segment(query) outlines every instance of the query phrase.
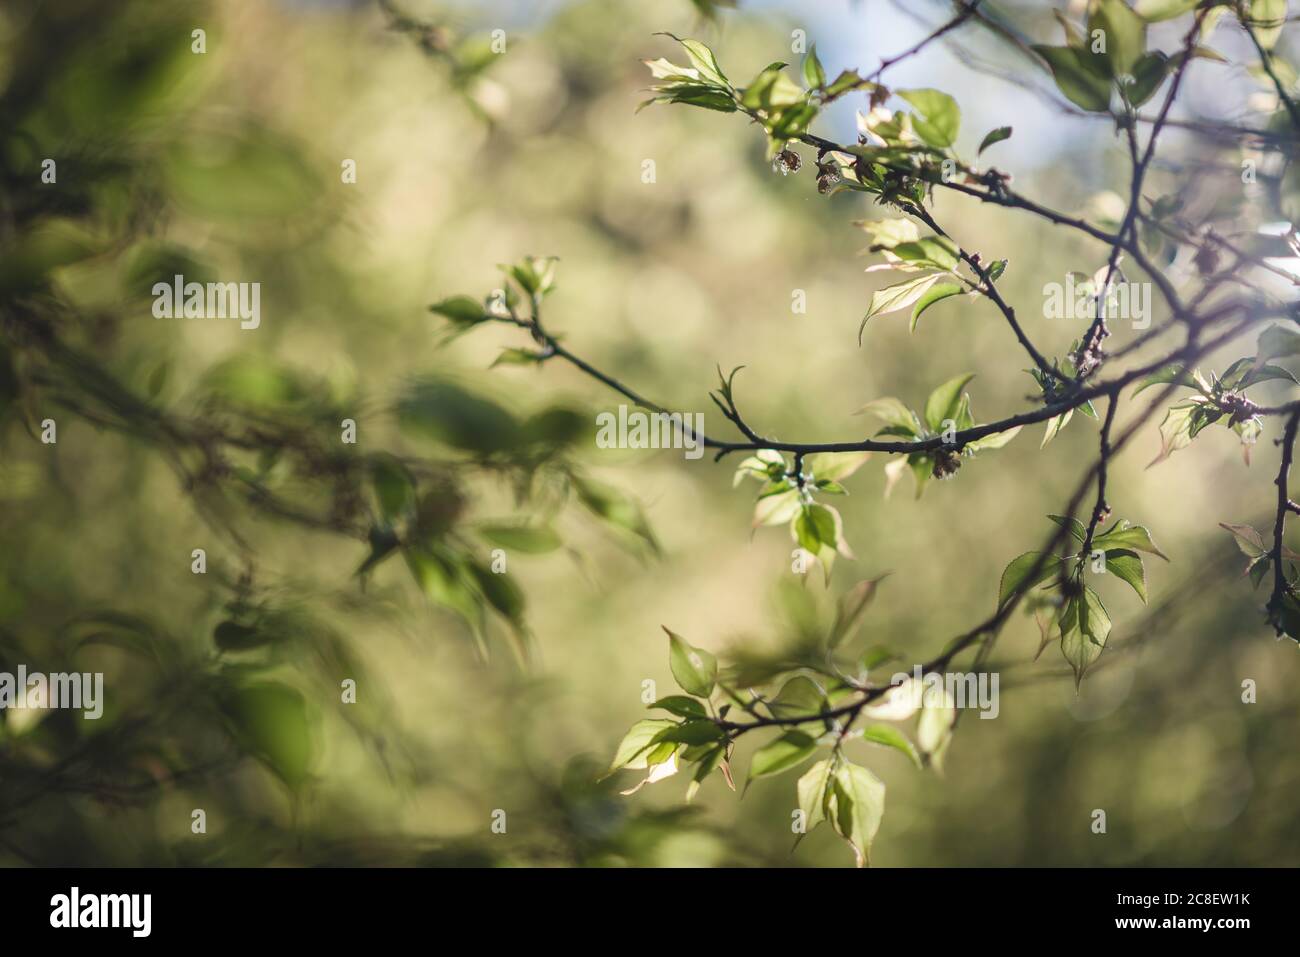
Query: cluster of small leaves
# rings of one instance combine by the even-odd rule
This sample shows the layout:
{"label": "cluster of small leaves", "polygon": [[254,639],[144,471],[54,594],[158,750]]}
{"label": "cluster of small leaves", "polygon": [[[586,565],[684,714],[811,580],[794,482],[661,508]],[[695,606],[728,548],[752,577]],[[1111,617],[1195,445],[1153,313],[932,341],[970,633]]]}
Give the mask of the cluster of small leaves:
{"label": "cluster of small leaves", "polygon": [[792,539],[821,565],[828,585],[836,554],[851,558],[855,557],[843,536],[843,523],[837,508],[815,502],[814,494],[848,494],[841,481],[856,472],[870,456],[869,452],[847,453],[820,453],[801,458],[801,468],[797,469],[788,464],[784,455],[776,450],[764,449],[742,461],[736,470],[733,485],[739,485],[746,477],[762,482],[753,516],[754,527],[789,523]]}
{"label": "cluster of small leaves", "polygon": [[1077,684],[1104,649],[1111,629],[1111,619],[1097,591],[1085,581],[1086,573],[1111,574],[1131,587],[1145,604],[1147,600],[1145,568],[1141,553],[1154,554],[1167,561],[1168,557],[1155,545],[1147,528],[1120,520],[1094,536],[1086,553],[1087,530],[1078,520],[1052,515],[1050,520],[1065,527],[1080,550],[1062,555],[1033,551],[1015,557],[1004,570],[999,584],[998,601],[999,610],[1017,596],[1024,596],[1039,584],[1044,588],[1026,603],[1039,622],[1042,640],[1039,653],[1053,640],[1059,640],[1063,654],[1073,670]]}
{"label": "cluster of small leaves", "polygon": [[[725,112],[743,112],[759,121],[767,132],[773,168],[784,174],[800,170],[802,158],[786,144],[806,137],[811,124],[827,104],[853,91],[869,95],[869,112],[858,114],[859,143],[844,149],[820,148],[817,163],[819,192],[830,194],[846,189],[874,194],[891,205],[919,204],[924,200],[929,184],[939,181],[944,173],[943,161],[955,157],[953,150],[960,129],[961,113],[956,101],[946,93],[929,88],[894,91],[850,69],[829,80],[814,45],[802,64],[802,85],[786,72],[788,64],[776,61],[762,70],[746,87],[732,86],[709,47],[696,40],[673,37],[683,46],[691,66],[677,65],[663,58],[645,61],[657,83],[652,89],[653,96],[642,104],[679,103]],[[1011,127],[998,127],[983,138],[980,151],[1011,136]],[[883,106],[895,93],[911,107],[911,112],[892,111]]]}
{"label": "cluster of small leaves", "polygon": [[[618,746],[608,774],[627,769],[646,772],[641,782],[623,792],[629,795],[694,765],[685,798],[690,802],[715,769],[734,791],[732,761],[737,739],[752,727],[773,727],[780,733],[757,749],[751,758],[745,784],[795,769],[823,753],[797,780],[796,796],[803,823],[799,838],[825,821],[850,845],[859,867],[869,862],[870,848],[883,816],[885,785],[873,772],[849,759],[845,745],[858,740],[904,754],[916,767],[941,767],[955,720],[955,707],[943,690],[912,679],[894,685],[875,702],[846,710],[867,686],[872,671],[899,657],[881,646],[862,649],[854,640],[864,615],[877,591],[879,579],[861,582],[841,598],[830,626],[810,625],[804,612],[804,628],[792,645],[767,656],[748,655],[723,673],[715,656],[668,630],[670,671],[684,694],[666,696],[648,706],[672,717],[643,719],[632,726]],[[915,740],[895,725],[916,716]],[[765,723],[758,724],[727,721],[736,712]],[[860,728],[852,727],[859,715],[874,721]]]}
{"label": "cluster of small leaves", "polygon": [[[1040,389],[1044,403],[1049,405],[1067,398],[1078,388],[1080,376],[1073,356],[1081,346],[1081,340],[1075,340],[1068,355],[1063,359],[1054,360],[1052,364],[1054,375],[1048,375],[1036,367],[1025,370],[1034,380]],[[1098,418],[1094,405],[1089,399],[1074,407],[1067,409],[1047,421],[1040,448],[1044,447],[1058,435],[1071,421],[1076,410],[1094,419]]]}
{"label": "cluster of small leaves", "polygon": [[[1031,48],[1040,55],[1052,73],[1058,88],[1072,103],[1089,112],[1109,113],[1113,97],[1117,97],[1125,110],[1136,109],[1151,99],[1164,81],[1178,67],[1184,56],[1182,52],[1170,56],[1158,50],[1147,50],[1147,23],[1173,18],[1198,6],[1201,0],[1154,0],[1132,9],[1124,0],[1092,0],[1087,9],[1086,22],[1081,26],[1070,21],[1058,11],[1053,11],[1065,32],[1065,45],[1035,45]],[[1206,48],[1195,47],[1190,55],[1222,60],[1221,56]]]}
{"label": "cluster of small leaves", "polygon": [[1264,429],[1258,410],[1259,406],[1245,395],[1246,389],[1267,381],[1280,380],[1296,384],[1298,379],[1289,370],[1272,363],[1271,359],[1300,354],[1300,330],[1277,325],[1268,327],[1259,337],[1256,356],[1235,360],[1220,377],[1212,372],[1208,380],[1198,369],[1189,370],[1177,364],[1157,371],[1135,390],[1134,395],[1153,385],[1170,383],[1195,390],[1195,394],[1169,407],[1160,429],[1162,442],[1160,451],[1150,465],[1163,461],[1175,452],[1187,447],[1206,427],[1216,424],[1229,428],[1240,437],[1244,462],[1249,466],[1251,450]]}
{"label": "cluster of small leaves", "polygon": [[[429,378],[412,383],[397,405],[398,422],[406,434],[452,448],[480,466],[507,471],[516,477],[516,496],[527,499],[539,485],[554,491],[559,501],[572,498],[632,547],[658,552],[658,543],[639,505],[622,491],[583,475],[567,455],[589,426],[588,416],[562,406],[550,407],[521,420],[499,404],[444,380]],[[379,512],[370,533],[371,553],[357,573],[366,574],[391,555],[401,552],[415,581],[430,600],[465,619],[482,649],[484,645],[484,612],[493,611],[507,624],[517,655],[526,656],[528,649],[523,593],[508,573],[488,567],[453,524],[464,504],[444,486],[422,487],[414,474],[393,456],[372,459],[372,483]],[[450,297],[428,307],[448,321],[453,336],[494,320],[526,325],[519,310],[528,308],[537,349],[506,349],[493,364],[542,363],[554,348],[535,322],[543,300],[555,290],[556,257],[526,257],[517,263],[502,265],[503,285],[480,300],[464,295]],[[528,554],[551,552],[563,543],[549,522],[479,521],[470,531],[489,545]]]}
{"label": "cluster of small leaves", "polygon": [[[1278,540],[1278,554],[1285,565],[1280,578],[1280,588],[1275,587],[1269,598],[1267,609],[1270,622],[1277,629],[1279,637],[1284,635],[1300,642],[1300,566],[1300,555]],[[1232,534],[1237,546],[1248,560],[1242,576],[1248,576],[1256,589],[1273,569],[1275,556],[1272,548],[1265,544],[1263,535],[1253,525],[1220,523],[1221,527]],[[1282,534],[1280,526],[1274,534]]]}
{"label": "cluster of small leaves", "polygon": [[[963,294],[974,296],[980,293],[977,283],[959,272],[962,262],[956,245],[946,236],[937,235],[922,237],[916,223],[905,219],[861,221],[857,224],[873,238],[867,252],[881,254],[886,261],[867,267],[866,272],[891,271],[923,274],[876,291],[859,328],[859,343],[867,323],[873,318],[912,306],[910,330],[915,331],[920,316],[937,302]],[[989,282],[994,282],[1006,271],[1006,259],[992,264],[986,271]]]}
{"label": "cluster of small leaves", "polygon": [[1000,448],[1009,443],[1021,430],[1017,426],[964,443],[956,441],[956,433],[976,427],[969,394],[963,390],[975,375],[967,373],[948,380],[932,391],[926,401],[923,416],[895,397],[879,398],[864,405],[857,414],[869,414],[886,423],[873,438],[891,437],[911,442],[924,441],[937,436],[945,439],[945,444],[934,450],[912,452],[894,459],[885,468],[887,497],[904,472],[910,471],[916,483],[916,497],[920,497],[931,478],[942,480],[952,478],[961,467],[963,458],[973,457],[980,452]]}
{"label": "cluster of small leaves", "polygon": [[[1271,570],[1272,564],[1272,556],[1271,549],[1265,545],[1262,534],[1253,526],[1242,524],[1220,523],[1220,527],[1231,533],[1238,547],[1247,558],[1247,563],[1242,576],[1249,576],[1252,584],[1256,588]],[[1281,551],[1283,559],[1289,562],[1300,561],[1300,555],[1283,545]],[[1297,571],[1295,564],[1290,564],[1286,576],[1288,581],[1295,584]],[[1288,634],[1300,634],[1300,628],[1293,631],[1288,628]],[[1292,619],[1292,624],[1300,623],[1300,618]]]}

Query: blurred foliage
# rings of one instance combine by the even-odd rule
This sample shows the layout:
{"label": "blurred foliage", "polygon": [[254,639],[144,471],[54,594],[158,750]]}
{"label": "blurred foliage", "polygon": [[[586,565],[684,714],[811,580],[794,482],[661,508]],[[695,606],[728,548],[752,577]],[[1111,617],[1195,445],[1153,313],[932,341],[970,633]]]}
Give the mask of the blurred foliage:
{"label": "blurred foliage", "polygon": [[[828,588],[791,585],[789,538],[745,533],[752,501],[731,491],[732,468],[657,454],[596,451],[585,437],[610,397],[571,369],[497,360],[528,340],[506,328],[447,336],[451,297],[503,283],[493,265],[555,253],[564,267],[548,301],[551,333],[675,408],[700,408],[716,367],[744,364],[745,411],[777,434],[857,434],[850,412],[881,395],[920,397],[967,370],[1006,367],[1008,332],[985,304],[954,297],[911,332],[885,320],[859,351],[853,337],[878,285],[852,259],[873,204],[853,191],[824,196],[772,170],[769,153],[742,121],[697,111],[635,111],[648,85],[640,58],[672,55],[677,43],[655,31],[705,34],[747,78],[788,48],[793,27],[820,37],[823,60],[850,68],[889,51],[833,43],[837,16],[895,17],[882,3],[848,12],[577,0],[507,36],[504,54],[490,53],[494,11],[423,4],[12,2],[0,15],[0,669],[104,671],[106,714],[6,712],[0,722],[0,861],[8,864],[843,865],[832,835],[814,833],[791,855],[789,787],[755,787],[738,803],[715,775],[691,804],[602,775],[625,728],[643,713],[647,680],[669,694],[661,624],[754,673],[808,654],[852,582],[893,571],[860,638],[920,661],[992,607],[1002,569],[1033,538],[1096,441],[1076,425],[1044,452],[1017,442],[919,500],[883,497],[886,476],[862,467],[839,508],[846,545]],[[915,774],[908,754],[854,742],[889,788],[889,821],[871,851],[876,864],[1295,864],[1300,828],[1288,805],[1300,767],[1292,744],[1300,670],[1294,644],[1275,645],[1237,577],[1241,557],[1217,521],[1267,527],[1271,474],[1242,468],[1233,438],[1217,435],[1149,473],[1127,458],[1114,465],[1125,514],[1142,515],[1177,561],[1150,574],[1151,612],[1117,616],[1109,649],[1077,696],[1069,668],[1029,663],[1040,639],[1031,617],[1017,618],[998,651],[1006,695],[998,721],[962,721],[942,779]],[[1086,118],[997,145],[1018,186],[1062,208],[1080,208],[1125,169],[1124,145]],[[1008,299],[1036,300],[1044,277],[1097,268],[1095,248],[1004,212],[946,196],[938,204],[973,235],[997,237]],[[150,290],[179,273],[189,281],[260,281],[262,324],[154,318]],[[943,61],[963,107],[1005,96],[1008,86]],[[1025,381],[981,377],[981,413],[1021,408]],[[1045,322],[1033,334],[1062,355],[1078,330]],[[1111,834],[1091,835],[1088,814],[1107,808]],[[1240,703],[1242,679],[1258,681],[1259,704]],[[190,833],[193,809],[206,810],[207,834]],[[57,444],[40,442],[43,419],[57,422]],[[1182,162],[1203,161],[1202,144],[1185,142]],[[345,418],[357,423],[357,445],[339,441]],[[493,574],[493,549],[504,549],[510,574]],[[808,313],[791,314],[792,290],[806,293]],[[57,160],[57,182],[40,181],[44,159]],[[491,832],[494,810],[507,812],[506,834]],[[1202,180],[1195,204],[1218,202]]]}

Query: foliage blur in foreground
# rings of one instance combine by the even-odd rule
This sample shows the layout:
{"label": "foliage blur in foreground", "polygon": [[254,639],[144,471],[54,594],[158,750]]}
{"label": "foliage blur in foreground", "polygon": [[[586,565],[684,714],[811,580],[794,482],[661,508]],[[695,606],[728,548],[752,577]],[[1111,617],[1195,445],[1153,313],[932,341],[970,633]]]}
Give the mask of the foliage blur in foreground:
{"label": "foliage blur in foreground", "polygon": [[[921,29],[880,3],[834,17],[890,19],[892,46],[837,44],[834,18],[808,5],[760,13],[733,4],[574,3],[501,39],[491,12],[404,5],[69,3],[14,3],[0,15],[0,523],[0,670],[103,671],[109,692],[102,720],[63,710],[0,713],[0,859],[3,863],[573,865],[996,864],[1295,864],[1300,828],[1290,810],[1297,678],[1297,615],[1284,466],[1295,438],[1293,294],[1267,295],[1261,275],[1295,253],[1269,224],[1292,220],[1297,129],[1286,4],[1137,3],[931,5]],[[593,447],[594,414],[620,398],[593,371],[681,408],[714,391],[707,437],[731,465]],[[174,278],[261,283],[261,324],[155,318],[154,289]],[[959,720],[951,701],[886,683],[916,663],[1000,673],[1006,695],[997,721]],[[1028,133],[1000,102],[1008,85],[978,69],[1010,44],[1021,78],[1053,103],[1046,122]],[[1114,283],[1160,286],[1153,333],[1103,321]],[[1087,311],[1073,323],[1036,315],[1044,283],[1076,273]],[[650,785],[688,770],[687,801],[618,776],[630,769]],[[1196,81],[1232,75],[1248,111]],[[854,139],[834,138],[842,105],[859,114]],[[797,33],[826,38],[782,66]],[[865,280],[852,258],[866,231],[872,265]],[[1219,338],[1215,322],[1239,324],[1247,345]],[[907,471],[916,497],[886,494]],[[651,99],[701,110],[635,109]],[[1263,188],[1242,189],[1247,161]]]}

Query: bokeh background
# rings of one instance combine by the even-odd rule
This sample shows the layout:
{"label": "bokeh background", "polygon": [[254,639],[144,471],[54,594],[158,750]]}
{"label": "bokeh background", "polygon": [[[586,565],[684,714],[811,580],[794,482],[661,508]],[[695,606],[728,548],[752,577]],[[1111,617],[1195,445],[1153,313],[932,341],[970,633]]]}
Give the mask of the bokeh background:
{"label": "bokeh background", "polygon": [[[816,832],[790,853],[795,773],[755,784],[741,800],[715,775],[687,808],[684,775],[623,798],[636,773],[597,780],[627,726],[644,715],[643,681],[672,689],[661,624],[718,653],[779,643],[856,582],[888,571],[864,634],[920,661],[992,611],[1001,568],[1040,542],[1096,450],[1096,424],[1078,420],[1042,452],[1040,426],[913,499],[908,479],[885,501],[881,456],[855,474],[840,505],[856,560],[797,584],[785,528],[751,531],[752,489],[731,489],[735,462],[594,447],[594,416],[619,400],[566,365],[488,367],[526,337],[495,326],[449,341],[428,303],[499,286],[497,266],[531,254],[560,257],[546,321],[574,351],[672,409],[704,413],[710,433],[728,432],[705,394],[733,366],[741,410],[763,433],[814,440],[860,438],[868,426],[851,412],[883,394],[919,405],[934,385],[968,370],[980,422],[1021,410],[1033,388],[1014,338],[988,302],[959,300],[933,308],[912,335],[902,314],[873,321],[859,348],[857,326],[879,281],[854,221],[883,214],[861,195],[818,196],[811,174],[774,175],[759,131],[737,117],[672,106],[635,111],[649,79],[639,59],[680,55],[662,30],[706,39],[737,83],[790,52],[791,30],[804,30],[832,74],[904,50],[949,15],[945,4],[749,1],[710,20],[691,2],[405,3],[396,9],[443,32],[403,30],[376,4],[238,0],[210,3],[9,3],[0,14],[6,342],[12,361],[0,449],[0,664],[105,671],[109,702],[105,719],[4,713],[0,734],[0,862],[87,864],[847,865],[852,858],[833,834]],[[1172,562],[1149,561],[1150,609],[1119,584],[1101,584],[1115,624],[1110,646],[1080,692],[1055,647],[1038,659],[1035,623],[1017,615],[991,659],[1003,680],[999,719],[961,721],[942,776],[916,770],[894,751],[855,751],[889,786],[875,865],[1295,865],[1300,859],[1296,736],[1300,651],[1268,630],[1224,522],[1268,524],[1276,455],[1272,423],[1246,468],[1234,435],[1217,429],[1149,471],[1159,440],[1152,424],[1111,468],[1115,514],[1148,525]],[[190,441],[178,452],[157,418],[248,423],[334,440],[342,416],[359,421],[359,452],[427,459],[462,522],[540,514],[563,536],[563,548],[509,559],[525,601],[535,660],[521,668],[494,624],[485,661],[463,622],[427,598],[398,558],[357,579],[368,545],[340,523],[296,521],[248,495],[210,495]],[[944,88],[960,101],[966,156],[992,126],[1016,127],[988,156],[1024,192],[1062,210],[1105,210],[1128,187],[1124,146],[1106,120],[1065,115],[1038,93],[985,74],[937,44],[887,74],[890,83]],[[589,417],[565,461],[641,502],[659,554],[544,493],[520,500],[510,467],[481,468],[399,429],[390,408],[412,379],[436,374],[520,417],[559,406]],[[1102,266],[1106,249],[1024,216],[943,194],[935,213],[965,246],[1011,263],[1000,285],[1044,353],[1062,355],[1079,329],[1038,316],[1042,284]],[[262,283],[262,327],[152,318],[147,287],[172,273]],[[1246,119],[1265,86],[1241,67],[1206,62],[1190,72],[1185,116]],[[1238,152],[1171,129],[1157,179],[1172,190],[1191,161],[1221,161],[1224,191],[1241,190]],[[304,511],[341,496],[329,469],[262,478]],[[215,645],[214,628],[249,611],[276,640],[245,651]],[[959,35],[981,58],[1049,90],[1047,80],[968,26]],[[252,677],[296,693],[234,705],[228,688]],[[852,139],[856,97],[823,118],[827,136]],[[76,356],[51,354],[18,313],[45,322]],[[1037,36],[1059,42],[1047,4],[1020,10]],[[1211,44],[1240,55],[1245,39],[1222,24]],[[57,446],[37,442],[32,422],[58,420]],[[58,158],[58,184],[38,185],[41,158]],[[1205,365],[1219,369],[1252,350],[1249,340]],[[358,679],[358,704],[339,704],[339,681]],[[207,549],[209,574],[191,574],[191,549]],[[191,833],[192,809],[207,811],[207,834]],[[1242,680],[1258,682],[1258,703],[1242,704]],[[356,184],[339,182],[342,160],[356,160]],[[1108,834],[1090,832],[1096,808],[1108,812]],[[507,833],[490,832],[493,810],[507,811]],[[207,53],[190,51],[194,28],[206,30]],[[506,30],[504,55],[487,47],[494,29]]]}

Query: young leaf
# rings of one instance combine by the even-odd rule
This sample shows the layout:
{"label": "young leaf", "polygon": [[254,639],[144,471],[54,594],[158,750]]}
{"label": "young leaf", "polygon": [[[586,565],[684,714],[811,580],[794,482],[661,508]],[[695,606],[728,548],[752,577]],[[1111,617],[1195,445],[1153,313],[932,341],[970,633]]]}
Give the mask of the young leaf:
{"label": "young leaf", "polygon": [[811,678],[803,675],[797,675],[785,683],[776,696],[769,704],[770,709],[777,717],[788,718],[819,714],[827,708],[828,704],[825,693]]}
{"label": "young leaf", "polygon": [[977,155],[982,154],[988,148],[1011,137],[1013,130],[1011,126],[1003,126],[989,131],[982,141],[977,151]]}
{"label": "young leaf", "polygon": [[974,378],[974,373],[958,375],[939,386],[928,396],[924,412],[926,423],[933,432],[941,432],[944,420],[955,419],[962,404],[962,391],[970,380]]}
{"label": "young leaf", "polygon": [[826,75],[816,51],[816,45],[813,44],[803,62],[802,68],[805,84],[811,89],[822,88],[826,83]]}
{"label": "young leaf", "polygon": [[477,531],[489,542],[504,548],[527,554],[539,554],[552,551],[562,544],[560,537],[551,528],[544,526],[533,526],[511,523],[484,523],[477,526]]}
{"label": "young leaf", "polygon": [[1016,426],[970,442],[966,444],[965,450],[976,452],[1002,448],[1016,437],[1024,426]]}
{"label": "young leaf", "polygon": [[868,402],[853,414],[871,414],[884,421],[889,428],[899,430],[895,433],[909,437],[916,437],[920,431],[920,424],[915,414],[896,397],[885,397]]}
{"label": "young leaf", "polygon": [[853,475],[872,456],[870,451],[864,452],[818,453],[808,456],[804,461],[805,469],[818,480],[826,480],[837,481]]}
{"label": "young leaf", "polygon": [[1097,37],[1100,30],[1105,42],[1105,59],[1110,68],[1111,75],[1117,78],[1132,73],[1146,46],[1146,23],[1129,6],[1126,0],[1093,0],[1092,9],[1088,24],[1089,37]]}
{"label": "young leaf", "polygon": [[1111,85],[1110,80],[1094,71],[1088,61],[1088,54],[1072,47],[1055,47],[1035,44],[1032,49],[1043,57],[1052,72],[1058,87],[1069,100],[1086,111],[1095,112],[1107,112],[1109,108]]}
{"label": "young leaf", "polygon": [[1129,584],[1135,591],[1143,602],[1148,602],[1143,560],[1137,552],[1125,549],[1107,551],[1105,557],[1105,567],[1107,571]]}
{"label": "young leaf", "polygon": [[959,295],[964,291],[964,287],[958,283],[945,282],[935,285],[929,289],[925,293],[917,302],[911,314],[910,331],[914,331],[921,315],[932,305],[947,298]]}
{"label": "young leaf", "polygon": [[918,115],[913,120],[913,130],[929,145],[941,149],[951,147],[955,142],[959,131],[961,115],[956,101],[949,95],[933,89],[900,90],[898,95],[912,105]]}
{"label": "young leaf", "polygon": [[1040,449],[1044,447],[1057,436],[1060,432],[1069,422],[1072,417],[1074,409],[1067,409],[1067,410],[1047,421],[1047,423],[1043,439],[1040,445]]}
{"label": "young leaf", "polygon": [[859,341],[865,325],[870,319],[906,308],[921,298],[925,293],[943,274],[938,272],[903,281],[880,290],[874,293],[868,310],[863,320],[859,332]]}
{"label": "young leaf", "polygon": [[866,768],[844,762],[834,771],[832,784],[831,821],[836,830],[854,850],[857,866],[862,867],[869,863],[871,845],[883,815],[885,791],[885,784]]}
{"label": "young leaf", "polygon": [[1072,537],[1077,541],[1081,543],[1086,539],[1086,529],[1079,520],[1056,515],[1048,515],[1049,520],[1062,527],[1067,527]]}
{"label": "young leaf", "polygon": [[1168,557],[1153,543],[1149,530],[1142,526],[1130,526],[1122,522],[1120,527],[1094,538],[1094,548],[1105,550],[1118,549],[1127,549],[1150,553],[1169,561]]}
{"label": "young leaf", "polygon": [[791,730],[756,751],[751,760],[748,777],[750,781],[763,777],[780,773],[796,766],[812,755],[816,749],[815,739],[805,733],[795,730]]}
{"label": "young leaf", "polygon": [[697,40],[680,38],[672,34],[667,34],[682,45],[691,61],[692,65],[702,79],[713,85],[730,90],[730,84],[720,67],[715,56],[709,47]]}
{"label": "young leaf", "polygon": [[1086,671],[1102,652],[1111,628],[1111,622],[1096,592],[1086,584],[1082,595],[1073,597],[1067,602],[1060,619],[1062,652],[1074,671],[1077,687]]}
{"label": "young leaf", "polygon": [[797,781],[796,790],[799,809],[803,812],[805,828],[804,833],[810,832],[825,819],[825,809],[829,795],[828,790],[832,781],[833,763],[829,758],[816,763]]}
{"label": "young leaf", "polygon": [[[1041,583],[1059,575],[1062,559],[1055,555],[1048,555],[1039,563],[1042,552],[1032,551],[1023,554],[1012,560],[1003,572],[999,585],[998,600],[999,609],[1016,594],[1026,592]],[[1035,572],[1035,565],[1039,566]]]}
{"label": "young leaf", "polygon": [[692,646],[679,636],[664,627],[670,642],[670,669],[676,681],[688,693],[697,697],[707,698],[713,691],[717,670],[716,658],[710,653]]}
{"label": "young leaf", "polygon": [[666,710],[673,714],[687,718],[703,718],[707,716],[704,705],[697,699],[681,695],[672,695],[659,699],[648,707]]}
{"label": "young leaf", "polygon": [[879,745],[897,750],[906,755],[918,768],[922,767],[922,761],[915,747],[901,731],[890,725],[877,724],[867,726],[863,731],[863,740]]}
{"label": "young leaf", "polygon": [[951,739],[956,718],[955,703],[947,691],[941,688],[926,688],[923,695],[923,703],[917,724],[917,747],[925,763],[934,766],[936,770],[941,771],[943,758]]}

